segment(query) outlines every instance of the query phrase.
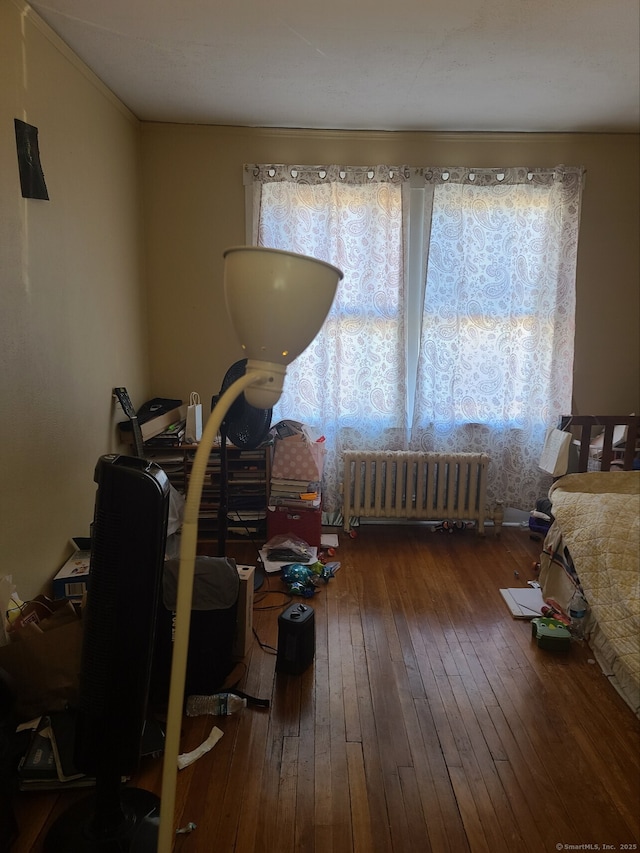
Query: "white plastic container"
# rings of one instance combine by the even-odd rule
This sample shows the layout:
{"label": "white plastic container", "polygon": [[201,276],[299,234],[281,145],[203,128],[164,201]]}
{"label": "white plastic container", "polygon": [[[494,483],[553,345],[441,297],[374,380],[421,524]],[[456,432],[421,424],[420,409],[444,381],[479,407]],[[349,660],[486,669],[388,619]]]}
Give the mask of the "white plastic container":
{"label": "white plastic container", "polygon": [[573,636],[577,639],[584,639],[584,626],[587,614],[588,608],[587,602],[580,591],[576,590],[569,605],[569,616],[571,620],[570,630]]}

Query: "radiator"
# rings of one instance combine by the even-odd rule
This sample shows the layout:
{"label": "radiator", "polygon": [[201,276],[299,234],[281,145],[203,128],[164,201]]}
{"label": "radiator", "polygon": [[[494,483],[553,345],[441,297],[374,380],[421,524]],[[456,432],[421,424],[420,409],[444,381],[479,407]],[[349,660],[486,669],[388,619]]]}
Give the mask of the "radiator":
{"label": "radiator", "polygon": [[486,454],[462,453],[452,455],[403,451],[373,452],[344,452],[343,512],[345,532],[349,530],[351,517],[367,518],[477,521],[479,534],[484,534],[487,466],[489,458]]}

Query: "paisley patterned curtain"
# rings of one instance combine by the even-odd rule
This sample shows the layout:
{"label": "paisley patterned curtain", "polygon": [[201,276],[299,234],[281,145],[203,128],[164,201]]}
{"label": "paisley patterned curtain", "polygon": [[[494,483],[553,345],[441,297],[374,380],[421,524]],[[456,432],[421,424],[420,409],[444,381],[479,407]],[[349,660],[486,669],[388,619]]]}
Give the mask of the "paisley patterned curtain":
{"label": "paisley patterned curtain", "polygon": [[522,509],[531,509],[550,487],[549,479],[537,465],[546,430],[571,410],[574,340],[575,280],[582,170],[561,167],[548,171],[520,169],[424,169],[424,181],[434,189],[415,404],[411,434],[411,449],[488,452],[491,460],[487,499]]}
{"label": "paisley patterned curtain", "polygon": [[406,431],[406,401],[404,319],[405,285],[404,281],[403,186],[406,181],[406,169],[383,166],[367,167],[247,166],[254,188],[255,244],[302,253],[334,264],[344,272],[331,312],[319,336],[288,369],[282,397],[274,411],[273,421],[288,419],[301,421],[325,436],[327,448],[323,486],[323,508],[328,514],[340,509],[341,453],[348,449],[403,449]]}
{"label": "paisley patterned curtain", "polygon": [[[322,505],[329,514],[340,509],[341,455],[345,449],[421,449],[445,452],[484,451],[490,455],[488,501],[528,510],[548,488],[548,478],[537,467],[546,428],[571,409],[576,257],[583,170],[560,167],[552,170],[440,168],[247,165],[244,172],[252,210],[250,238],[257,244],[308,254],[339,266],[345,274],[329,317],[320,335],[288,370],[283,397],[274,412],[274,420],[288,418],[304,422],[326,437],[327,454]],[[420,260],[409,239],[420,234]]]}

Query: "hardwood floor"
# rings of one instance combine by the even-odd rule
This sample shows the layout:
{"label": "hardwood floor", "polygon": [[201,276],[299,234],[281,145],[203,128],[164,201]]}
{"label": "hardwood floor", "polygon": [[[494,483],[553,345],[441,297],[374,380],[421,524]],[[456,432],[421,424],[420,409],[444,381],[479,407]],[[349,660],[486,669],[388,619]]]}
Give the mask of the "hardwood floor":
{"label": "hardwood floor", "polygon": [[[235,716],[185,718],[182,751],[192,750],[217,726],[225,733],[213,750],[179,775],[176,825],[198,824],[194,832],[177,836],[176,851],[183,853],[290,853],[411,853],[549,851],[564,849],[634,850],[640,843],[640,723],[607,681],[585,644],[573,644],[568,655],[544,652],[532,641],[529,623],[512,619],[497,590],[527,584],[542,543],[531,541],[527,530],[506,527],[501,535],[437,534],[424,527],[366,525],[354,540],[340,533],[340,572],[309,601],[315,610],[316,646],[314,664],[299,676],[275,674],[275,655],[254,642],[240,687],[252,695],[273,700],[269,711],[247,708]],[[26,793],[16,799],[15,809],[22,832],[14,853],[39,852],[46,827],[71,798]],[[256,600],[253,625],[262,644],[277,646],[277,616],[287,601],[278,578],[271,575]],[[143,763],[137,785],[160,793],[161,759]],[[243,563],[252,558],[246,549],[230,546],[229,553]]]}

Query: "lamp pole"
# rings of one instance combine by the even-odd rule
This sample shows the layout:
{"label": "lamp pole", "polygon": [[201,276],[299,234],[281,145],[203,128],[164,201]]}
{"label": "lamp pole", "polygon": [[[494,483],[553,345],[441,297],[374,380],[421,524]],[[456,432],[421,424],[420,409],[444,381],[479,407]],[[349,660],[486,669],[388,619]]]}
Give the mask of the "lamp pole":
{"label": "lamp pole", "polygon": [[233,402],[249,385],[268,383],[270,376],[258,370],[252,370],[234,382],[222,395],[207,420],[193,463],[187,495],[181,536],[180,559],[168,710],[165,738],[157,852],[162,853],[172,853],[175,837],[175,805],[181,725],[183,712],[192,600],[198,533],[198,517],[207,465],[212,447],[224,419]]}
{"label": "lamp pole", "polygon": [[342,271],[324,261],[280,250],[245,246],[225,250],[225,294],[228,312],[242,346],[248,355],[247,372],[223,393],[208,419],[194,459],[187,496],[181,537],[180,558],[170,687],[165,742],[157,852],[172,853],[175,836],[174,832],[177,766],[185,686],[195,564],[198,534],[198,517],[206,469],[214,440],[231,405],[244,389],[248,389],[247,402],[259,408],[269,408],[279,399],[287,365],[297,357],[316,336],[331,307],[338,283],[343,277]]}

